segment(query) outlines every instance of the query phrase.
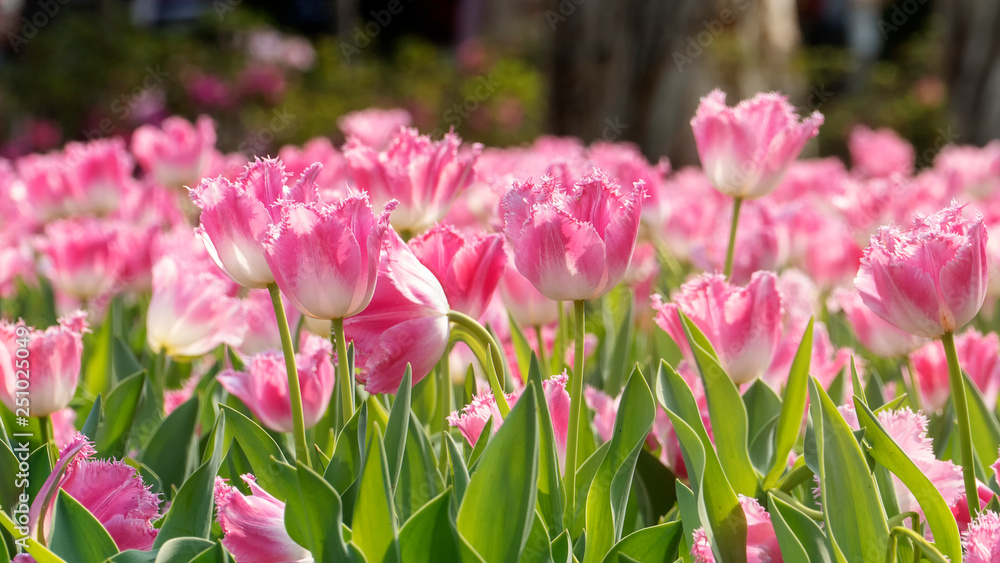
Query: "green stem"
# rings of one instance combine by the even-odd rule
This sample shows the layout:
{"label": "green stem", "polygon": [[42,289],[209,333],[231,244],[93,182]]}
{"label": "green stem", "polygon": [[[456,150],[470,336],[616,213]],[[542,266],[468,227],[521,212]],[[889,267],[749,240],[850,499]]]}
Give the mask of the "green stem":
{"label": "green stem", "polygon": [[560,374],[564,369],[565,343],[565,327],[567,323],[565,309],[563,302],[558,301],[558,322],[556,338],[556,344],[553,352],[554,358],[553,373]]}
{"label": "green stem", "polygon": [[503,389],[500,383],[504,378],[503,369],[503,360],[500,355],[502,350],[493,337],[485,328],[474,319],[460,312],[452,310],[448,312],[448,317],[451,322],[463,328],[485,348],[487,349],[488,363],[492,363],[492,370],[488,364],[483,366],[486,374],[500,414],[504,418],[509,414],[510,408]]}
{"label": "green stem", "polygon": [[922,410],[922,402],[920,394],[921,392],[919,385],[918,376],[911,358],[909,354],[905,358],[909,378],[909,384],[911,388],[911,396],[910,401],[916,411]]}
{"label": "green stem", "polygon": [[795,468],[778,481],[778,489],[785,493],[789,493],[799,485],[808,480],[814,475],[813,471],[807,466],[803,464],[799,467]]}
{"label": "green stem", "polygon": [[576,511],[576,490],[577,450],[582,414],[584,359],[584,300],[574,300],[575,321],[574,363],[570,385],[570,409],[564,475],[570,519],[575,519]]}
{"label": "green stem", "polygon": [[337,427],[338,433],[354,414],[354,375],[349,367],[347,347],[344,329],[344,318],[332,320],[334,336],[336,341],[338,358],[338,379],[341,391],[342,407],[342,415]]}
{"label": "green stem", "polygon": [[439,456],[439,466],[444,472],[447,462],[447,446],[445,434],[448,430],[448,424],[447,419],[451,410],[452,391],[451,387],[449,353],[452,347],[449,346],[438,364],[439,376],[439,394],[438,401],[440,410],[439,412],[438,421],[441,425],[441,446]]}
{"label": "green stem", "polygon": [[942,335],[942,342],[946,353],[949,369],[949,380],[956,413],[962,459],[961,463],[971,519],[975,519],[979,511],[979,500],[976,479],[973,466],[973,450],[970,419],[968,407],[966,391],[955,345],[953,332],[948,331]]}
{"label": "green stem", "polygon": [[824,521],[824,516],[823,512],[807,507],[798,500],[787,493],[777,489],[770,489],[768,493],[795,507],[804,514],[813,520],[821,522]]}
{"label": "green stem", "polygon": [[53,438],[53,427],[51,417],[47,415],[39,418],[40,428],[40,436],[42,444],[45,446],[50,468],[54,466],[55,459],[54,450],[54,443],[51,443]]}
{"label": "green stem", "polygon": [[302,398],[293,345],[290,332],[279,289],[275,283],[270,283],[268,287],[279,330],[285,363],[292,411],[294,440],[297,459],[307,466],[311,467],[309,448],[306,441]]}
{"label": "green stem", "polygon": [[734,200],[731,225],[724,273],[727,279],[731,277],[736,238],[739,216],[740,211],[743,199],[742,197],[735,197]]}
{"label": "green stem", "polygon": [[545,344],[541,325],[536,325],[535,327],[538,352],[538,363],[543,373],[542,375],[545,376],[545,372],[550,366],[546,365],[545,352]]}

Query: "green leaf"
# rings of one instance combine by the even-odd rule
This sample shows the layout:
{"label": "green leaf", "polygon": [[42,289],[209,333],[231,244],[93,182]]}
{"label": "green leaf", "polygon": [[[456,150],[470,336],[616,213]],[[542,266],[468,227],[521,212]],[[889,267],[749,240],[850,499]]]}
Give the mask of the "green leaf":
{"label": "green leaf", "polygon": [[576,484],[576,514],[571,515],[567,513],[567,517],[570,522],[571,536],[577,537],[577,546],[579,542],[579,536],[585,527],[587,498],[594,479],[611,444],[609,440],[603,443],[582,463],[577,471]]}
{"label": "green leaf", "polygon": [[487,421],[474,446],[473,446],[467,462],[471,472],[474,473],[476,469],[476,463],[485,450],[493,436],[494,419],[491,416]]}
{"label": "green leaf", "polygon": [[402,561],[409,563],[436,563],[440,561],[482,561],[471,549],[462,549],[462,541],[450,515],[450,509],[452,490],[449,489],[423,506],[404,524],[399,533],[399,539]]}
{"label": "green leaf", "polygon": [[[538,401],[539,440],[538,509],[548,529],[554,532],[563,530],[564,492],[553,425],[547,402]],[[536,396],[544,397],[544,389],[536,356],[532,352],[528,373],[528,384],[534,386]]]}
{"label": "green leaf", "polygon": [[531,359],[534,352],[521,325],[513,316],[508,313],[508,317],[511,336],[511,340],[513,344],[517,361],[519,373],[524,374],[530,369]]}
{"label": "green leaf", "polygon": [[622,555],[638,561],[667,561],[677,553],[683,533],[681,522],[671,522],[642,529],[627,536],[617,543],[607,554],[603,559],[603,563],[615,563]]}
{"label": "green leaf", "polygon": [[159,549],[155,557],[155,563],[162,563],[190,562],[194,558],[206,550],[214,547],[215,543],[206,539],[196,538],[176,538],[168,541]]}
{"label": "green leaf", "polygon": [[470,477],[459,447],[455,442],[451,435],[446,433],[443,437],[446,439],[449,455],[450,465],[452,469],[452,473],[451,480],[454,485],[455,495],[455,500],[460,504],[470,481]]}
{"label": "green leaf", "polygon": [[775,433],[775,447],[772,465],[764,481],[763,489],[768,489],[774,486],[787,466],[788,455],[795,443],[800,431],[805,411],[813,336],[813,319],[810,318],[791,366],[790,373],[783,393],[781,410]]}
{"label": "green leaf", "polygon": [[965,384],[974,451],[984,463],[996,458],[998,449],[1000,449],[1000,427],[995,416],[986,405],[982,395],[975,384],[970,380],[967,374],[963,373],[963,377]]}
{"label": "green leaf", "polygon": [[541,515],[536,510],[529,535],[519,559],[519,563],[552,563],[552,557],[550,547],[550,538],[548,530]]}
{"label": "green leaf", "polygon": [[19,472],[19,461],[13,451],[5,440],[0,440],[0,474],[4,475],[4,478],[0,479],[0,506],[6,509],[10,509],[19,504],[19,495],[23,486],[19,486],[21,480],[15,477]]}
{"label": "green leaf", "polygon": [[[702,527],[698,510],[698,499],[694,494],[682,481],[678,480],[675,483],[678,510],[684,530],[684,535],[683,537],[685,545],[693,545],[693,534],[698,528]],[[680,555],[685,556],[686,552]],[[685,560],[689,560],[688,556]]]}
{"label": "green leaf", "polygon": [[[110,323],[106,319],[94,333],[84,335],[84,342],[85,358],[80,385],[90,396],[95,396],[109,389],[113,372],[112,363],[112,343],[113,337]],[[110,318],[110,310],[107,317]]]}
{"label": "green leaf", "polygon": [[[604,342],[611,345],[610,353],[605,355],[604,371],[607,375],[605,392],[612,396],[617,396],[622,388],[622,375],[628,371],[629,354],[633,340],[633,333],[635,324],[634,297],[631,289],[625,288],[623,303],[625,309],[613,335],[607,334]],[[607,307],[605,316],[607,328],[614,327],[614,316]]]}
{"label": "green leaf", "polygon": [[664,465],[661,461],[643,448],[639,453],[635,472],[640,485],[645,492],[648,512],[644,513],[644,521],[648,523],[657,522],[675,506],[676,496],[674,484],[676,477],[672,471]]}
{"label": "green leaf", "polygon": [[485,450],[478,468],[473,475],[458,511],[457,526],[460,533],[479,554],[489,554],[491,562],[517,562],[530,533],[535,512],[538,457],[537,399],[533,386],[528,386]]}
{"label": "green leaf", "polygon": [[101,419],[102,401],[102,395],[98,393],[82,428],[81,432],[91,440],[93,440],[96,434]]}
{"label": "green leaf", "polygon": [[412,369],[408,363],[390,411],[385,436],[385,445],[390,478],[391,490],[395,490],[403,460],[407,437],[407,430],[410,420],[410,412],[412,381]]}
{"label": "green leaf", "polygon": [[738,493],[754,497],[760,487],[757,473],[749,457],[748,444],[747,416],[745,408],[736,386],[720,365],[718,358],[707,338],[703,335],[696,325],[681,312],[680,316],[693,354],[704,384],[718,457],[734,490]]}
{"label": "green leaf", "polygon": [[356,544],[370,561],[400,561],[400,555],[397,528],[390,484],[390,478],[382,436],[380,428],[377,424],[374,429],[374,435],[369,446],[359,488],[352,521],[352,542]]}
{"label": "green leaf", "polygon": [[[284,482],[280,480],[273,470],[271,458],[281,461],[286,461],[285,457],[278,446],[267,432],[255,422],[238,411],[226,405],[220,405],[220,409],[226,418],[223,446],[224,451],[234,439],[239,444],[239,448],[245,456],[251,467],[259,485],[266,490],[270,491],[279,499],[284,499]],[[206,449],[206,456],[212,453]]]}
{"label": "green leaf", "polygon": [[324,473],[324,479],[333,485],[338,494],[343,496],[350,485],[360,477],[362,465],[362,457],[365,429],[367,425],[367,402],[364,401],[344,427],[337,441],[334,454]]}
{"label": "green leaf", "polygon": [[854,402],[860,426],[866,430],[865,439],[872,447],[867,451],[874,459],[898,477],[917,500],[931,529],[936,545],[943,553],[954,561],[960,560],[962,552],[961,541],[957,524],[950,508],[929,478],[911,461],[870,410],[859,398],[855,397]]}
{"label": "green leaf", "polygon": [[422,425],[415,415],[411,413],[402,464],[394,494],[395,504],[399,521],[404,522],[422,506],[440,493],[444,488],[444,482],[439,471],[430,442]]}
{"label": "green leaf", "polygon": [[93,562],[102,561],[118,553],[115,542],[97,519],[75,499],[61,489],[56,498],[49,548],[54,554],[70,561]]}
{"label": "green leaf", "polygon": [[[293,541],[309,550],[317,561],[347,561],[351,558],[343,535],[342,501],[332,486],[317,473],[298,461],[293,474],[289,475],[288,494],[284,517],[285,527]],[[279,461],[273,461],[275,467],[282,466],[286,474],[293,468]]]}
{"label": "green leaf", "polygon": [[124,456],[126,445],[140,401],[145,380],[144,372],[140,369],[138,373],[120,379],[118,384],[109,392],[106,403],[103,407],[104,421],[98,429],[95,442],[95,448],[102,458],[120,458]]}
{"label": "green leaf", "polygon": [[113,341],[112,360],[112,365],[114,381],[118,383],[145,371],[126,341],[119,336],[115,336]]}
{"label": "green leaf", "polygon": [[188,562],[189,563],[230,563],[230,558],[224,546],[220,542],[215,544],[211,548],[207,549]]}
{"label": "green leaf", "polygon": [[[27,552],[39,563],[67,563],[66,561],[53,553],[48,549],[30,536],[23,537],[27,544]],[[0,510],[0,524],[11,536],[19,538],[23,536],[17,530],[17,524],[4,512]]]}
{"label": "green leaf", "polygon": [[588,533],[588,544],[584,563],[600,561],[621,537],[624,515],[637,457],[651,429],[655,415],[655,407],[652,395],[642,375],[638,370],[634,370],[623,392],[609,448],[598,470],[588,495],[586,507],[586,522]]}
{"label": "green leaf", "polygon": [[826,532],[835,551],[839,549],[848,561],[864,561],[881,560],[886,552],[889,532],[885,513],[879,499],[874,479],[853,432],[826,393],[814,378],[810,378],[810,412],[816,435],[815,444],[821,487]]}
{"label": "green leaf", "polygon": [[164,492],[169,496],[171,488],[180,486],[196,467],[197,459],[197,441],[195,432],[199,410],[199,397],[193,397],[182,404],[160,423],[147,442],[139,457],[140,461],[149,467],[160,477]]}
{"label": "green leaf", "polygon": [[212,527],[214,498],[213,497],[215,481],[223,456],[223,448],[227,417],[223,412],[218,418],[207,443],[211,445],[212,455],[183,483],[172,501],[169,509],[164,517],[154,544],[154,548],[162,547],[169,539],[184,537],[208,538]]}
{"label": "green leaf", "polygon": [[808,561],[812,563],[831,563],[833,559],[827,545],[827,539],[824,535],[822,529],[808,516],[791,505],[772,495],[768,495],[769,511],[778,542],[784,559],[790,561]]}

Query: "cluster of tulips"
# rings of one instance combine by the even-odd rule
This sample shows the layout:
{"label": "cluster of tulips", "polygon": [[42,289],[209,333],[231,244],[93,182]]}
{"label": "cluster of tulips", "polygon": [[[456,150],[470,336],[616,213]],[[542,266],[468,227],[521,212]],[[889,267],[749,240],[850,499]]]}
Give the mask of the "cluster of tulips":
{"label": "cluster of tulips", "polygon": [[282,148],[275,158],[219,153],[212,120],[171,118],[135,131],[128,145],[120,138],[68,144],[63,150],[0,163],[0,553],[23,562],[567,561],[1000,561],[999,340],[996,333],[1000,248],[986,234],[1000,219],[1000,141],[984,147],[949,146],[919,164],[912,146],[890,130],[855,129],[850,136],[851,167],[836,159],[798,159],[824,120],[818,113],[800,118],[782,95],[765,93],[730,107],[718,90],[705,97],[691,123],[702,167],[671,170],[669,162],[650,163],[633,145],[544,137],[523,148],[494,148],[420,135],[402,110],[364,110],[338,121],[347,141],[340,149],[324,138]]}

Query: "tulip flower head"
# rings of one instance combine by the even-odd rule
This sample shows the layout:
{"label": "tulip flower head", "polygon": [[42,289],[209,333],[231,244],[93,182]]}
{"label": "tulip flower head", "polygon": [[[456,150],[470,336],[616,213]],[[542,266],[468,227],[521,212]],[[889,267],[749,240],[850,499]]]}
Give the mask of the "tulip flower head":
{"label": "tulip flower head", "polygon": [[985,299],[988,277],[986,252],[987,236],[981,216],[973,222],[962,217],[962,207],[953,202],[951,206],[931,216],[917,218],[909,229],[903,231],[893,226],[883,227],[871,239],[871,244],[865,251],[855,283],[863,301],[875,314],[900,329],[913,335],[934,338],[962,327],[978,313]]}
{"label": "tulip flower head", "polygon": [[[877,356],[888,358],[902,357],[916,349],[922,343],[921,339],[899,329],[876,315],[864,303],[856,290],[844,288],[839,288],[834,291],[832,298],[833,305],[843,311],[855,334],[862,345]],[[947,386],[947,368],[945,368],[945,386]]]}
{"label": "tulip flower head", "polygon": [[[991,410],[995,407],[1000,389],[1000,339],[994,332],[983,335],[972,328],[955,337],[956,352],[963,370],[982,395],[987,408]],[[949,385],[949,370],[944,347],[940,341],[932,341],[913,352],[911,358],[916,380],[926,407],[937,412],[944,408],[951,396]]]}
{"label": "tulip flower head", "polygon": [[0,320],[0,399],[9,410],[15,411],[17,392],[25,389],[17,384],[25,377],[18,377],[20,371],[30,375],[30,416],[38,417],[51,415],[67,407],[75,394],[80,375],[83,346],[83,333],[88,332],[85,313],[78,311],[68,316],[61,318],[58,325],[41,330]]}
{"label": "tulip flower head", "polygon": [[89,218],[85,219],[55,221],[47,225],[43,236],[38,239],[36,245],[42,257],[39,268],[61,294],[80,299],[91,299],[113,289],[124,264],[124,253],[117,244],[117,231],[113,224]]}
{"label": "tulip flower head", "polygon": [[800,121],[794,109],[784,96],[774,93],[759,94],[732,107],[725,106],[726,95],[719,90],[715,90],[702,99],[696,114],[691,122],[698,151],[705,172],[714,187],[729,196],[741,198],[756,198],[769,194],[779,185],[790,165],[798,156],[807,141],[818,133],[818,129],[824,120],[819,111]]}
{"label": "tulip flower head", "polygon": [[179,188],[183,186],[197,184],[204,175],[211,162],[216,141],[215,123],[210,118],[203,115],[193,124],[180,117],[170,117],[164,120],[160,128],[149,125],[140,126],[132,135],[131,149],[143,170],[154,178],[159,185],[170,188]]}
{"label": "tulip flower head", "polygon": [[855,127],[851,132],[848,141],[848,145],[853,165],[853,171],[864,177],[887,178],[897,174],[908,176],[913,173],[915,158],[915,152],[913,146],[891,129],[886,128],[872,130],[863,125]]}
{"label": "tulip flower head", "polygon": [[631,259],[638,233],[642,201],[645,197],[645,188],[641,182],[622,188],[596,170],[571,186],[551,178],[543,178],[538,186],[530,181],[518,183],[503,197],[504,232],[513,249],[517,270],[534,285],[537,290],[550,299],[564,301],[595,299],[608,292],[623,279]]}
{"label": "tulip flower head", "polygon": [[304,563],[313,561],[309,551],[299,545],[289,536],[284,523],[285,504],[261,488],[256,482],[254,476],[248,474],[240,476],[251,491],[251,495],[244,495],[220,477],[216,478],[214,495],[216,508],[216,516],[224,535],[222,543],[239,563]]}
{"label": "tulip flower head", "polygon": [[370,108],[363,110],[348,113],[339,117],[337,121],[338,128],[349,138],[354,138],[365,145],[379,151],[384,150],[401,128],[410,127],[412,120],[410,113],[404,109],[389,109]]}
{"label": "tulip flower head", "polygon": [[962,535],[962,545],[965,556],[964,560],[968,563],[991,563],[1000,560],[1000,514],[990,511],[984,511],[980,515]]}

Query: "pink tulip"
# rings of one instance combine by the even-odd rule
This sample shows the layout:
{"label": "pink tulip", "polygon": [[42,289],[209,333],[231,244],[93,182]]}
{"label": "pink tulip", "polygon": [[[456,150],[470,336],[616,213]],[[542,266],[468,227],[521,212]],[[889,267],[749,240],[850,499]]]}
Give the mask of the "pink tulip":
{"label": "pink tulip", "polygon": [[[661,241],[677,259],[685,262],[691,259],[701,245],[716,233],[719,216],[728,213],[730,205],[725,195],[713,189],[702,170],[692,167],[687,167],[676,172],[667,181],[664,191],[667,196],[661,199],[660,214],[661,229],[659,235]],[[644,215],[649,216],[648,206],[644,206]]]}
{"label": "pink tulip", "polygon": [[719,90],[715,90],[702,99],[695,116],[691,122],[698,151],[705,172],[714,187],[729,196],[743,198],[757,198],[772,192],[781,182],[789,166],[798,156],[807,141],[817,134],[819,126],[823,124],[823,117],[818,111],[801,121],[785,97],[775,93],[760,94],[731,108],[725,105],[726,95]]}
{"label": "pink tulip", "polygon": [[499,285],[500,294],[504,304],[511,315],[522,327],[535,327],[544,326],[554,322],[558,319],[559,303],[540,293],[531,282],[519,273],[513,264],[509,264],[504,272]]}
{"label": "pink tulip", "polygon": [[[245,172],[237,181],[231,182],[222,176],[203,180],[199,186],[191,191],[192,201],[201,210],[200,223],[197,232],[204,242],[210,254],[222,270],[240,285],[251,288],[264,288],[275,280],[265,258],[264,239],[272,223],[280,221],[280,212],[274,208],[275,204],[285,197],[285,184],[286,176],[282,162],[272,159],[256,160],[246,166]],[[303,191],[313,189],[307,175],[302,175]]]}
{"label": "pink tulip", "polygon": [[[760,270],[776,270],[785,265],[788,257],[789,238],[788,233],[771,208],[763,202],[752,201],[743,205],[740,217],[740,226],[737,232],[736,244],[740,251],[735,253],[731,281],[742,284],[748,281],[753,273]],[[731,222],[731,210],[723,210],[719,212],[724,220],[716,220],[714,230],[701,247],[695,246],[691,258],[692,263],[704,271],[722,271],[726,258],[728,246],[728,238]]]}
{"label": "pink tulip", "polygon": [[[922,340],[897,328],[893,325],[874,314],[863,302],[861,297],[855,289],[838,288],[832,295],[833,305],[843,311],[854,332],[861,344],[875,355],[888,358],[904,356],[911,352],[921,344]],[[947,369],[944,381],[947,388]]]}
{"label": "pink tulip", "polygon": [[[227,391],[241,400],[267,428],[280,432],[291,432],[293,428],[291,401],[283,356],[279,349],[253,355],[246,363],[246,371],[241,373],[229,368],[219,374],[217,379]],[[334,384],[334,370],[331,361],[332,346],[328,339],[310,335],[295,357],[302,394],[305,429],[311,428],[321,419],[329,403]]]}
{"label": "pink tulip", "polygon": [[124,253],[116,244],[118,234],[115,226],[95,219],[59,220],[47,225],[43,236],[37,240],[36,247],[42,256],[39,269],[59,292],[78,299],[92,299],[114,288],[123,265]]}
{"label": "pink tulip", "polygon": [[375,286],[379,255],[393,204],[388,204],[381,215],[376,215],[364,194],[354,194],[330,204],[307,204],[296,202],[283,202],[280,209],[281,221],[273,226],[264,242],[267,262],[281,291],[297,309],[306,315],[321,319],[333,319],[353,316],[365,309],[372,297]]}
{"label": "pink tulip", "polygon": [[[955,518],[960,533],[964,533],[969,529],[972,523],[972,519],[967,500],[967,496],[963,493],[961,497],[951,508],[952,514]],[[996,495],[990,487],[977,479],[977,490],[979,505],[979,510],[982,510],[993,498]]]}
{"label": "pink tulip", "polygon": [[[447,418],[450,425],[458,428],[471,447],[475,446],[489,420],[493,420],[493,434],[497,432],[503,421],[493,396],[490,392],[486,391],[474,397],[472,402],[459,411],[452,412]],[[569,377],[564,373],[542,381],[543,390],[553,426],[558,454],[562,464],[565,453],[570,409],[570,397],[565,388]],[[512,409],[523,392],[522,388],[506,395],[508,403]]]}
{"label": "pink tulip", "polygon": [[86,508],[105,528],[121,551],[130,549],[150,550],[158,532],[151,523],[160,517],[159,508],[161,501],[158,494],[153,494],[143,482],[137,470],[123,461],[91,459],[96,453],[92,445],[82,433],[78,433],[60,453],[59,460],[50,475],[34,498],[29,513],[30,525],[33,531],[40,525],[44,526],[47,538],[55,503],[55,494],[50,505],[44,507],[45,513],[44,522],[40,522],[45,497],[54,489],[62,489]]}
{"label": "pink tulip", "polygon": [[432,272],[442,285],[452,309],[477,319],[484,313],[507,265],[507,256],[502,235],[482,233],[474,236],[466,236],[450,225],[439,225],[412,239],[409,245],[417,259]]}
{"label": "pink tulip", "polygon": [[68,168],[63,153],[53,152],[45,154],[30,154],[20,158],[14,163],[19,181],[17,185],[24,193],[22,206],[26,209],[30,209],[30,213],[36,220],[44,222],[63,217],[68,217],[77,209],[78,199],[66,173]]}
{"label": "pink tulip", "polygon": [[361,143],[378,151],[384,150],[401,128],[409,127],[412,121],[410,113],[404,109],[391,109],[369,108],[364,110],[350,112],[339,117],[337,121],[338,128],[342,131],[347,138],[355,138]]}
{"label": "pink tulip", "polygon": [[615,143],[600,141],[594,143],[588,148],[587,157],[597,167],[605,171],[608,176],[622,185],[631,185],[640,181],[644,183],[649,197],[643,202],[642,219],[644,223],[659,226],[663,207],[670,204],[671,196],[665,185],[666,177],[670,170],[669,161],[664,157],[655,165],[651,165],[636,145],[629,143]]}
{"label": "pink tulip", "polygon": [[953,176],[957,184],[957,191],[966,198],[983,199],[989,198],[1000,193],[1000,141],[994,140],[982,148],[971,146],[945,146],[934,159],[934,168],[948,175]]}
{"label": "pink tulip", "polygon": [[[746,558],[749,563],[781,563],[783,559],[776,535],[771,522],[771,517],[755,498],[739,495],[739,501],[746,517],[747,527],[747,547]],[[703,528],[699,528],[694,531],[692,554],[696,563],[715,563],[715,557],[711,545]]]}
{"label": "pink tulip", "polygon": [[284,524],[285,504],[258,486],[253,475],[246,474],[241,477],[252,493],[247,497],[234,487],[227,485],[224,479],[216,477],[215,493],[216,516],[224,535],[222,543],[238,563],[304,563],[313,561],[309,551],[295,543],[289,535]]}
{"label": "pink tulip", "polygon": [[987,236],[981,217],[974,222],[962,218],[962,206],[954,204],[932,216],[917,218],[908,230],[902,231],[892,226],[880,228],[866,250],[855,283],[864,303],[877,315],[902,330],[918,336],[937,337],[962,327],[976,315],[984,302],[988,277],[986,253]]}
{"label": "pink tulip", "polygon": [[621,188],[597,170],[570,186],[548,178],[536,187],[531,181],[516,184],[503,198],[504,232],[512,246],[518,271],[549,299],[564,301],[594,299],[608,292],[623,279],[631,259],[638,232],[642,201],[646,194],[642,183]]}
{"label": "pink tulip", "polygon": [[346,160],[341,152],[333,146],[327,137],[318,137],[306,142],[302,147],[291,145],[283,146],[279,151],[279,158],[285,165],[288,172],[294,176],[300,176],[311,166],[315,163],[320,163],[322,168],[316,178],[316,185],[320,192],[322,201],[333,200],[347,195],[347,175]]}
{"label": "pink tulip", "polygon": [[887,178],[897,174],[908,176],[913,173],[915,158],[915,152],[913,146],[891,129],[887,128],[872,130],[862,124],[853,128],[848,139],[848,146],[854,171],[864,177]]}
{"label": "pink tulip", "polygon": [[132,171],[134,164],[121,138],[95,140],[85,143],[71,142],[65,146],[65,163],[69,184],[78,202],[75,212],[85,214],[106,215],[116,210],[125,192],[133,187]]}
{"label": "pink tulip", "polygon": [[[247,330],[241,343],[239,350],[242,355],[249,356],[272,349],[281,349],[281,343],[279,330],[269,292],[261,289],[251,290],[243,300],[243,311],[247,321]],[[298,327],[302,315],[282,294],[283,306],[288,324],[294,334],[295,327]],[[322,334],[330,335],[329,329]]]}
{"label": "pink tulip", "polygon": [[966,532],[962,534],[962,545],[966,563],[993,563],[1000,560],[1000,514],[990,511],[985,511],[974,521]]}
{"label": "pink tulip", "polygon": [[231,282],[217,271],[183,268],[180,257],[168,256],[160,259],[153,269],[152,294],[147,315],[147,342],[153,352],[158,353],[162,350],[170,356],[179,359],[192,359],[203,355],[223,344],[238,346],[246,329],[239,299],[232,296]]}
{"label": "pink tulip", "polygon": [[[68,406],[75,393],[79,379],[83,346],[82,334],[87,331],[86,314],[80,310],[71,315],[60,319],[58,325],[41,330],[0,320],[0,399],[7,408],[14,412],[19,407],[30,409],[28,415],[38,417],[51,415]],[[26,388],[18,381],[30,383]],[[31,399],[25,403],[25,397]]]}
{"label": "pink tulip", "polygon": [[449,304],[441,285],[430,270],[419,262],[410,249],[393,229],[389,228],[386,233],[381,256],[377,269],[378,279],[370,303],[361,313],[345,320],[345,332],[354,342],[357,352],[357,363],[360,368],[358,379],[370,393],[395,393],[403,377],[407,363],[411,364],[413,385],[428,374],[444,353],[449,339]]}
{"label": "pink tulip", "polygon": [[379,207],[394,199],[398,201],[398,207],[391,219],[392,225],[398,230],[417,233],[443,217],[458,194],[473,181],[473,168],[483,146],[474,143],[469,150],[460,152],[461,139],[451,132],[440,141],[433,141],[427,136],[421,136],[416,129],[403,128],[395,135],[386,150],[380,152],[355,138],[349,139],[344,151],[350,176],[357,188],[367,193],[375,206]]}
{"label": "pink tulip", "polygon": [[763,374],[773,360],[782,331],[782,302],[776,287],[776,278],[771,272],[757,272],[751,277],[748,287],[731,286],[722,275],[704,274],[683,284],[670,303],[665,303],[659,295],[653,296],[653,306],[657,311],[656,322],[677,343],[688,362],[694,364],[694,359],[678,313],[682,310],[705,335],[719,356],[722,367],[737,384],[746,383]]}
{"label": "pink tulip", "polygon": [[[983,335],[972,328],[955,338],[956,348],[961,367],[982,394],[987,406],[991,410],[996,406],[998,394],[1000,390],[1000,339],[994,332]],[[951,395],[949,384],[949,374],[946,356],[941,341],[929,342],[911,354],[915,376],[927,407],[938,412],[944,407]]]}
{"label": "pink tulip", "polygon": [[131,149],[143,170],[154,178],[158,184],[170,188],[176,188],[189,185],[196,185],[205,174],[210,163],[216,142],[215,124],[209,117],[202,115],[194,125],[180,117],[170,117],[164,120],[160,128],[149,125],[140,126],[132,135]]}
{"label": "pink tulip", "polygon": [[53,440],[57,448],[61,450],[67,446],[75,436],[77,432],[75,425],[77,416],[75,410],[69,407],[66,407],[51,414],[50,418],[53,428]]}

